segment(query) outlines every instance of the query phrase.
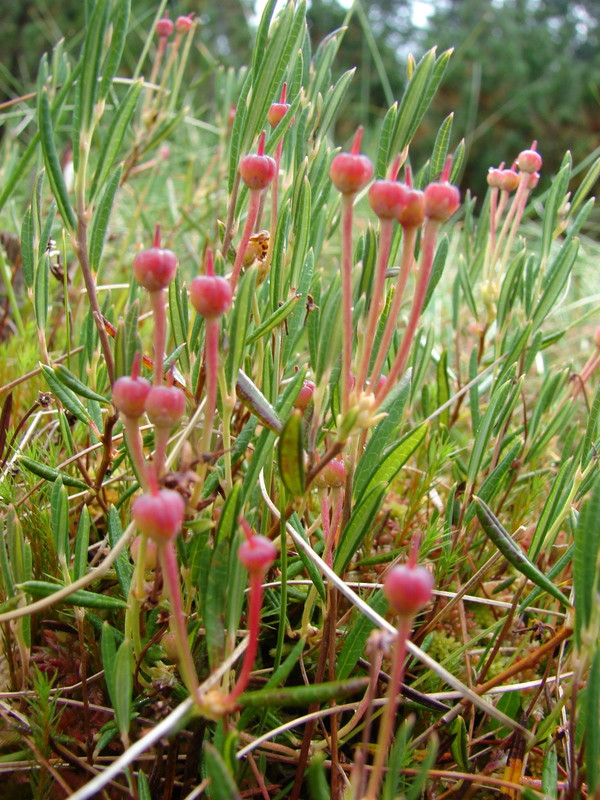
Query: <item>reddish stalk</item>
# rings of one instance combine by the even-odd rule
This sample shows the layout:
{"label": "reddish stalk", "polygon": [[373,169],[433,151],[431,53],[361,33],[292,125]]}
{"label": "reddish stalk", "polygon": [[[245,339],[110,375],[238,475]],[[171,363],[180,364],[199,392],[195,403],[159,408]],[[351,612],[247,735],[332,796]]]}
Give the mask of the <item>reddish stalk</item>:
{"label": "reddish stalk", "polygon": [[139,420],[123,415],[122,421],[130,456],[139,482],[141,487],[144,492],[148,491],[148,487],[146,463],[143,448],[143,441],[139,427]]}
{"label": "reddish stalk", "polygon": [[364,390],[378,323],[384,303],[384,292],[386,272],[388,263],[395,219],[381,218],[380,223],[380,239],[375,278],[370,306],[364,338],[364,346],[356,386],[358,392]]}
{"label": "reddish stalk", "polygon": [[437,235],[441,223],[436,219],[426,218],[423,236],[423,244],[419,270],[412,307],[407,326],[403,336],[402,343],[384,385],[376,392],[377,405],[380,405],[391,389],[399,376],[405,368],[420,318],[433,263]]}
{"label": "reddish stalk", "polygon": [[342,388],[341,409],[343,416],[348,412],[349,405],[353,343],[353,326],[352,279],[352,230],[354,194],[342,194],[342,267],[341,271],[342,293],[342,323],[343,327],[342,338]]}
{"label": "reddish stalk", "polygon": [[153,385],[160,386],[163,381],[163,369],[166,341],[166,315],[164,290],[161,290],[149,292],[152,307],[154,327],[153,334],[154,355],[153,374]]}
{"label": "reddish stalk", "polygon": [[244,256],[251,236],[254,230],[259,209],[262,190],[255,190],[249,189],[250,194],[248,212],[241,239],[237,249],[233,270],[230,278],[232,291],[235,291],[236,286],[243,263]]}
{"label": "reddish stalk", "polygon": [[186,617],[183,608],[179,578],[179,571],[174,542],[168,541],[161,545],[159,549],[164,581],[171,604],[171,613],[170,617],[171,629],[176,638],[177,648],[179,656],[179,668],[182,679],[186,687],[195,701],[199,702],[199,685],[197,675],[189,645],[186,621]]}
{"label": "reddish stalk", "polygon": [[249,636],[248,645],[244,653],[242,667],[235,685],[227,697],[226,702],[233,704],[248,685],[257,652],[263,591],[263,574],[256,572],[252,572],[249,577],[250,583],[248,619],[248,630]]}
{"label": "reddish stalk", "polygon": [[370,386],[375,387],[380,376],[396,327],[407,282],[414,263],[414,249],[417,237],[418,227],[414,226],[404,226],[403,231],[403,243],[401,261],[393,298],[375,362],[369,380]]}

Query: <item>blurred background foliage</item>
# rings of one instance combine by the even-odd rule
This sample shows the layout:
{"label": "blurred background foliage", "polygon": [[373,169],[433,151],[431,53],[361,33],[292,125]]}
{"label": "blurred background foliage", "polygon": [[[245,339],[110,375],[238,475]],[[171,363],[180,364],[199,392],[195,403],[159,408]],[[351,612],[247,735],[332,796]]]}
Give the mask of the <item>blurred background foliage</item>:
{"label": "blurred background foliage", "polygon": [[[555,173],[566,149],[571,149],[576,166],[600,145],[600,0],[439,0],[435,3],[412,0],[365,0],[354,3],[350,10],[334,0],[309,0],[309,20],[313,48],[334,28],[348,25],[336,62],[333,78],[353,66],[359,67],[345,109],[339,117],[335,140],[345,145],[359,122],[367,127],[376,123],[403,89],[409,52],[417,58],[435,44],[439,52],[453,46],[454,54],[442,86],[416,140],[410,157],[418,169],[431,151],[434,136],[444,116],[455,111],[453,146],[464,136],[468,155],[463,183],[482,196],[488,167],[503,159],[509,162],[535,138],[544,157],[545,176]],[[0,30],[0,102],[31,91],[40,55],[64,35],[72,52],[78,53],[86,3],[75,0],[2,0],[3,20]],[[189,87],[200,94],[189,98],[197,114],[210,107],[210,78],[219,65],[239,67],[248,62],[257,20],[253,0],[172,0],[167,6],[171,17],[194,12],[202,24],[190,64]],[[132,70],[157,6],[157,0],[134,0],[128,62]]]}

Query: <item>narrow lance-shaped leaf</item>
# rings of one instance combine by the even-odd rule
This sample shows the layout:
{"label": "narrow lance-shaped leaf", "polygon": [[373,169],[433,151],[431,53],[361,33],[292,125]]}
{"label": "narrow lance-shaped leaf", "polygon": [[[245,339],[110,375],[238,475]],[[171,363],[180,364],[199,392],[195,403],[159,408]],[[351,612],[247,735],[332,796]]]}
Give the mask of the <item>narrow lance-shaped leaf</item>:
{"label": "narrow lance-shaped leaf", "polygon": [[280,474],[288,491],[294,496],[301,496],[305,490],[305,479],[303,437],[303,421],[301,412],[295,411],[286,422],[279,438],[278,451],[278,461]]}
{"label": "narrow lance-shaped leaf", "polygon": [[516,544],[510,535],[504,528],[485,502],[475,495],[473,498],[477,508],[477,515],[483,530],[492,542],[512,566],[534,583],[559,601],[565,606],[570,607],[570,603],[558,588],[533,564]]}
{"label": "narrow lance-shaped leaf", "polygon": [[122,163],[116,169],[106,184],[105,188],[93,218],[90,235],[89,254],[90,266],[96,273],[99,269],[110,217],[119,185],[123,169]]}
{"label": "narrow lance-shaped leaf", "polygon": [[75,213],[70,202],[55,144],[47,89],[44,86],[38,98],[38,121],[40,133],[43,157],[49,182],[59,210],[64,223],[69,230],[74,231],[77,225]]}

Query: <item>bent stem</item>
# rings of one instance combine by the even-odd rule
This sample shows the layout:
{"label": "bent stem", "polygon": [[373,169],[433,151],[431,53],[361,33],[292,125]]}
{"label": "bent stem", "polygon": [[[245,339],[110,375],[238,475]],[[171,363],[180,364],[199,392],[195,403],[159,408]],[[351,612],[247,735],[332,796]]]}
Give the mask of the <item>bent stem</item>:
{"label": "bent stem", "polygon": [[440,226],[440,222],[429,217],[426,221],[423,236],[423,247],[419,272],[412,306],[407,327],[404,333],[401,345],[389,374],[385,383],[376,394],[377,406],[381,403],[405,368],[420,318],[433,263],[437,233]]}
{"label": "bent stem", "polygon": [[384,710],[378,738],[375,759],[369,780],[364,800],[376,800],[378,790],[381,782],[385,760],[391,743],[393,732],[393,726],[404,669],[404,663],[406,655],[406,643],[410,633],[410,619],[403,619],[399,625],[396,638],[391,677],[387,695],[387,703]]}
{"label": "bent stem", "polygon": [[248,685],[249,680],[257,652],[263,590],[263,574],[259,571],[250,573],[249,612],[248,630],[249,634],[248,645],[244,653],[242,667],[236,683],[227,697],[226,702],[233,704]]}
{"label": "bent stem", "polygon": [[342,194],[342,267],[341,271],[342,289],[342,314],[343,318],[342,345],[342,387],[341,410],[343,416],[348,412],[351,381],[351,371],[353,336],[353,325],[352,318],[353,314],[352,295],[352,229],[354,194]]}
{"label": "bent stem", "polygon": [[414,261],[414,249],[418,230],[417,226],[405,227],[403,229],[403,244],[401,262],[393,298],[375,362],[369,380],[371,387],[375,387],[379,378],[395,331],[405,289]]}
{"label": "bent stem", "polygon": [[153,338],[154,342],[154,351],[153,382],[156,387],[162,385],[163,377],[163,368],[166,340],[166,318],[164,290],[160,289],[161,290],[149,292],[150,296],[153,314],[154,328]]}
{"label": "bent stem", "polygon": [[142,489],[144,492],[148,491],[147,471],[146,462],[143,449],[143,442],[139,426],[139,420],[122,414],[123,427],[130,457],[133,465],[134,471]]}
{"label": "bent stem", "polygon": [[378,257],[375,278],[364,339],[364,347],[362,355],[360,368],[358,372],[356,387],[358,393],[363,391],[369,367],[378,322],[384,302],[384,291],[386,272],[390,251],[393,231],[394,219],[381,219],[380,237]]}
{"label": "bent stem", "polygon": [[244,256],[257,219],[259,209],[262,190],[258,189],[249,189],[249,195],[250,193],[248,212],[242,235],[237,251],[232,274],[230,275],[232,294],[235,290],[243,262]]}
{"label": "bent stem", "polygon": [[189,644],[185,614],[183,608],[179,578],[179,571],[174,543],[169,541],[159,546],[159,551],[165,585],[171,605],[171,615],[170,620],[172,632],[175,636],[179,658],[179,670],[184,684],[196,703],[200,704],[199,689],[199,684]]}

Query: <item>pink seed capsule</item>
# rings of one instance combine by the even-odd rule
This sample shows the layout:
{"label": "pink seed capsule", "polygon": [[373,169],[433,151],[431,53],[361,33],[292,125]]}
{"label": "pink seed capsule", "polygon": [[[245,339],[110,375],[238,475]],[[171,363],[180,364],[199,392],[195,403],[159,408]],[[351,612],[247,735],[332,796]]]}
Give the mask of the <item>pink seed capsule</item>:
{"label": "pink seed capsule", "polygon": [[256,154],[250,154],[246,156],[240,161],[239,170],[244,183],[252,190],[260,190],[264,189],[271,183],[275,176],[277,168],[275,160],[271,157],[264,154],[265,132],[263,131],[260,138]]}
{"label": "pink seed capsule", "polygon": [[540,170],[542,163],[542,156],[536,151],[537,142],[533,141],[531,149],[525,150],[520,153],[517,159],[516,164],[521,171],[528,173],[534,173]]}
{"label": "pink seed capsule", "polygon": [[294,407],[304,412],[308,406],[312,399],[315,388],[315,383],[310,380],[305,380],[294,403]]}
{"label": "pink seed capsule", "polygon": [[504,169],[500,171],[500,186],[501,190],[506,191],[510,193],[516,190],[519,183],[519,174],[513,169]]}
{"label": "pink seed capsule", "polygon": [[373,165],[368,157],[359,153],[362,136],[362,128],[358,128],[350,152],[343,152],[334,157],[330,167],[330,177],[336,188],[343,194],[354,194],[364,188],[371,178],[373,173]]}
{"label": "pink seed capsule", "polygon": [[197,312],[205,318],[215,318],[227,312],[231,305],[232,299],[232,292],[230,284],[224,277],[213,275],[199,275],[192,280],[190,286],[190,300]]}
{"label": "pink seed capsule", "polygon": [[267,116],[268,121],[272,128],[275,128],[281,121],[291,106],[289,103],[272,103]]}
{"label": "pink seed capsule", "polygon": [[174,24],[166,15],[157,21],[156,26],[156,32],[159,37],[164,38],[168,38],[172,35],[174,28]]}
{"label": "pink seed capsule", "polygon": [[369,187],[368,197],[371,208],[378,217],[384,219],[395,219],[405,207],[407,188],[404,184],[391,180],[377,180]]}
{"label": "pink seed capsule", "polygon": [[184,415],[186,406],[186,400],[184,392],[180,388],[173,386],[155,386],[151,388],[146,400],[145,410],[151,422],[157,427],[170,428],[177,424]]}
{"label": "pink seed capsule", "polygon": [[389,571],[384,584],[384,592],[394,612],[403,617],[411,618],[424,608],[431,599],[434,580],[433,575],[424,567],[405,564],[395,566]]}
{"label": "pink seed capsule", "polygon": [[423,223],[425,216],[425,196],[423,192],[419,190],[410,188],[405,193],[404,202],[404,206],[399,212],[397,216],[398,222],[405,228],[414,228],[418,227]]}
{"label": "pink seed capsule", "polygon": [[193,18],[194,14],[193,13],[187,16],[180,16],[176,19],[175,24],[175,29],[177,33],[181,34],[185,33],[190,30],[193,25]]}
{"label": "pink seed capsule", "polygon": [[137,419],[144,414],[147,397],[152,388],[150,382],[142,377],[136,377],[122,376],[115,381],[112,391],[112,399],[115,405],[124,416]]}
{"label": "pink seed capsule", "polygon": [[[144,569],[148,571],[155,569],[157,562],[157,550],[156,543],[152,540],[147,540],[146,544],[144,564]],[[138,562],[141,543],[141,537],[137,536],[133,541],[130,548],[131,559],[136,563]]]}
{"label": "pink seed capsule", "polygon": [[132,505],[132,516],[139,531],[147,536],[158,544],[174,539],[181,530],[185,512],[185,503],[182,497],[174,490],[162,489],[153,494],[144,494],[135,499]]}
{"label": "pink seed capsule", "polygon": [[275,560],[277,555],[277,550],[274,544],[268,538],[256,534],[252,534],[249,539],[244,539],[238,551],[238,556],[243,566],[251,573],[265,574]]}
{"label": "pink seed capsule", "polygon": [[458,208],[460,204],[460,194],[458,188],[446,182],[432,183],[425,188],[425,214],[428,218],[443,222],[450,218]]}
{"label": "pink seed capsule", "polygon": [[326,465],[317,475],[315,479],[315,484],[320,488],[324,489],[329,488],[338,489],[345,485],[346,475],[344,460],[338,458],[330,461]]}
{"label": "pink seed capsule", "polygon": [[488,185],[492,188],[501,188],[501,178],[502,170],[499,168],[490,167],[487,174],[487,181]]}
{"label": "pink seed capsule", "polygon": [[159,291],[167,287],[175,276],[177,261],[175,254],[170,250],[160,248],[160,226],[157,225],[155,235],[154,246],[138,253],[134,259],[133,268],[134,275],[139,284],[151,292]]}

